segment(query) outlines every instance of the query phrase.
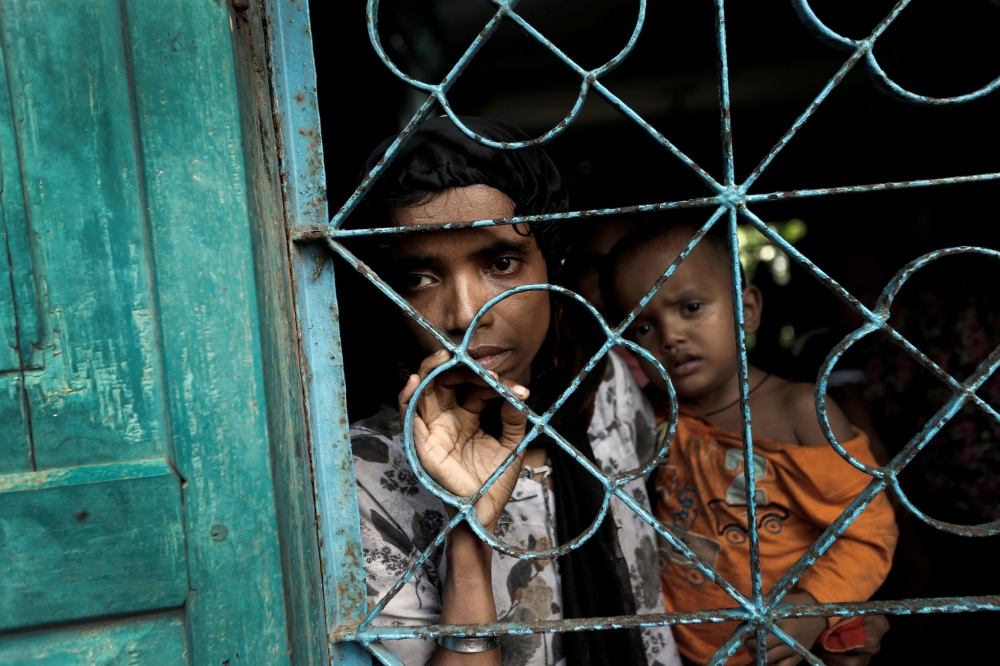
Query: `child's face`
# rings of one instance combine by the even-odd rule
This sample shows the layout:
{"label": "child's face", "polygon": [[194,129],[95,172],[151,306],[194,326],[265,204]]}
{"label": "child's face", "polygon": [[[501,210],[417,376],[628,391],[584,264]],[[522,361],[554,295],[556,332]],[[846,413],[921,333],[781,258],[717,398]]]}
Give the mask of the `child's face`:
{"label": "child's face", "polygon": [[[400,236],[391,252],[398,292],[419,312],[456,343],[461,340],[478,310],[494,296],[517,286],[547,282],[546,263],[534,237],[519,235],[511,225],[436,232],[423,232]],[[527,384],[531,375],[531,363],[544,341],[550,323],[550,305],[548,291],[531,291],[507,298],[493,307],[481,318],[468,351],[487,369],[497,372],[503,378]],[[514,202],[501,192],[483,184],[443,191],[440,196],[426,204],[398,211],[393,220],[400,225],[432,224],[509,217],[514,213]],[[440,344],[409,318],[405,317],[407,327],[427,355],[440,349]]]}
{"label": "child's face", "polygon": [[[628,337],[653,354],[669,374],[679,397],[696,399],[722,389],[735,380],[737,369],[734,319],[729,272],[726,259],[718,249],[702,241],[661,288],[625,333]],[[619,268],[615,276],[615,291],[623,310],[628,311],[641,299],[684,247],[688,239],[668,237],[657,240]],[[755,332],[759,323],[760,301],[756,286],[745,291],[745,331]],[[664,382],[652,365],[640,359],[647,376],[663,390]]]}

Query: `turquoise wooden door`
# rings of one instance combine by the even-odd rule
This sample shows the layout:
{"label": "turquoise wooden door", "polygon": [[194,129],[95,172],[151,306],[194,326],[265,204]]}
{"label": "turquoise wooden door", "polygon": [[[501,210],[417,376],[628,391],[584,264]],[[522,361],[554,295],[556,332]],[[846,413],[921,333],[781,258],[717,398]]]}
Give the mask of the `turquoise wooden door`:
{"label": "turquoise wooden door", "polygon": [[63,4],[44,0],[0,0],[0,539],[0,664],[289,664],[283,584],[268,435],[249,208],[229,5],[211,0],[93,0]]}

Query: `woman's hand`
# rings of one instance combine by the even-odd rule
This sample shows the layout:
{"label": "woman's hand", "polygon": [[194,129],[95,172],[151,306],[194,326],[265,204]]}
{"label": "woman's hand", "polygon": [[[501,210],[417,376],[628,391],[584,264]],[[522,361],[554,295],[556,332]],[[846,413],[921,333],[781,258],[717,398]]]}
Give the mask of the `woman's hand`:
{"label": "woman's hand", "polygon": [[[418,456],[426,471],[446,489],[457,495],[467,497],[473,496],[524,438],[527,419],[506,400],[500,410],[502,428],[499,440],[487,434],[480,428],[480,415],[489,400],[501,398],[492,388],[482,385],[481,379],[469,370],[457,368],[437,376],[419,396],[414,421],[414,440]],[[492,532],[514,489],[523,462],[523,453],[510,466],[479,501],[476,506],[478,519],[485,528]],[[418,386],[429,373],[452,357],[449,351],[443,349],[423,360],[417,374],[411,375],[398,398],[401,421]],[[502,382],[522,401],[530,394],[527,388],[510,381]],[[456,400],[455,388],[463,384],[474,385],[460,406]]]}

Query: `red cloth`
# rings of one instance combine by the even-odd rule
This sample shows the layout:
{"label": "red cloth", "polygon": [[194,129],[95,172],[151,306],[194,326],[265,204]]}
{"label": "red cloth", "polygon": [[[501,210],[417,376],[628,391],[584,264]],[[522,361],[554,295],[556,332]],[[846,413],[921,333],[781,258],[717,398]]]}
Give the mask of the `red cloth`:
{"label": "red cloth", "polygon": [[867,634],[863,624],[863,617],[859,616],[845,619],[824,631],[817,640],[817,643],[829,652],[844,652],[865,646],[867,641]]}

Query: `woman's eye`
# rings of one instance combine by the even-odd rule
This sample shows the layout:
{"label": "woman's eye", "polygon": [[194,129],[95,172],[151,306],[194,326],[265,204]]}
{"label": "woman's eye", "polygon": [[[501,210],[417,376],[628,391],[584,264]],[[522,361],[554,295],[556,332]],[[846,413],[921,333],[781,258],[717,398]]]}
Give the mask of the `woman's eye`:
{"label": "woman's eye", "polygon": [[690,303],[685,306],[685,312],[689,313],[693,313],[699,311],[703,304],[695,302],[696,303]]}
{"label": "woman's eye", "polygon": [[494,271],[502,273],[508,273],[514,270],[519,264],[521,260],[511,257],[502,257],[492,262],[491,267]]}
{"label": "woman's eye", "polygon": [[404,280],[407,287],[411,289],[417,289],[428,286],[431,282],[431,277],[425,274],[412,273],[405,275]]}

